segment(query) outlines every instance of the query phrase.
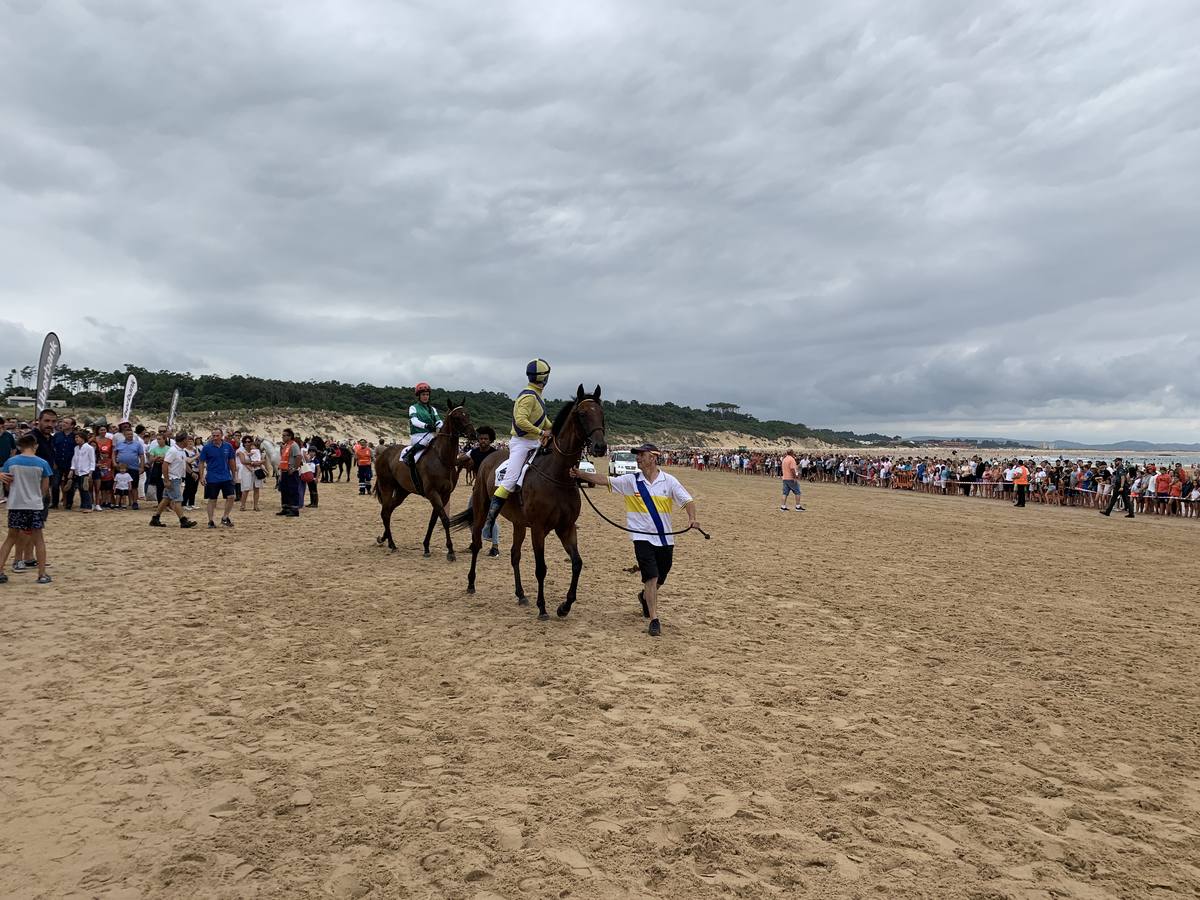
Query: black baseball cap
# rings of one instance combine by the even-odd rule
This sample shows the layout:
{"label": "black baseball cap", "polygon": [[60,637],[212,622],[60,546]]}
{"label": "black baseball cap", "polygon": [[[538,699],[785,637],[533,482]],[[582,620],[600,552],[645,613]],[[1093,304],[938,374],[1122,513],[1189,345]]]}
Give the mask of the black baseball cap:
{"label": "black baseball cap", "polygon": [[635,453],[648,452],[659,453],[661,452],[657,446],[648,442],[642,444],[631,448],[630,452]]}

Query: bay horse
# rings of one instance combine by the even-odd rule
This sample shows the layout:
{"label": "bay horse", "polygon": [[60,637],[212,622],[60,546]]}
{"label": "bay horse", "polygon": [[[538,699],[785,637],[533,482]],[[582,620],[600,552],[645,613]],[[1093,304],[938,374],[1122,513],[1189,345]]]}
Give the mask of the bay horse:
{"label": "bay horse", "polygon": [[[450,535],[450,522],[445,508],[459,477],[457,462],[459,439],[474,433],[464,400],[448,413],[441,427],[416,463],[424,493],[432,508],[423,543],[424,555],[428,559],[431,535],[436,522],[440,519],[446,534],[447,560],[453,562],[456,558]],[[384,534],[377,539],[377,544],[387,543],[392,552],[396,550],[390,526],[391,515],[409,494],[417,493],[408,464],[400,459],[402,445],[389,445],[375,459],[376,470],[375,493],[380,503]]]}
{"label": "bay horse", "polygon": [[[535,456],[524,478],[522,488],[501,508],[501,514],[513,524],[510,556],[518,605],[527,605],[520,574],[521,547],[527,529],[531,532],[538,586],[537,603],[539,620],[547,620],[544,585],[547,568],[545,560],[545,538],[551,532],[555,533],[570,557],[572,569],[570,585],[565,600],[555,610],[560,618],[568,615],[577,596],[578,581],[583,564],[577,545],[577,521],[580,511],[579,491],[568,470],[578,465],[586,447],[593,456],[603,456],[607,452],[604,415],[600,399],[601,390],[598,385],[590,396],[586,394],[581,383],[574,399],[557,413],[548,446]],[[451,519],[453,528],[471,527],[471,566],[468,575],[467,593],[475,594],[477,560],[482,544],[482,530],[495,487],[497,466],[509,456],[505,450],[487,456],[475,477],[471,506]]]}

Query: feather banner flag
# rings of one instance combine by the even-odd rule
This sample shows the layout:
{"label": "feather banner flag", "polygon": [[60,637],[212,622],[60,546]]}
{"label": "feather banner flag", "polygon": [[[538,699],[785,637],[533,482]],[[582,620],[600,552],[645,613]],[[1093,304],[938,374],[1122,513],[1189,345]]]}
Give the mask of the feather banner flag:
{"label": "feather banner flag", "polygon": [[60,340],[54,332],[50,332],[45,337],[40,355],[37,372],[36,409],[35,414],[40,414],[42,410],[46,408],[49,400],[48,395],[53,385],[54,374],[60,357],[61,349]]}
{"label": "feather banner flag", "polygon": [[132,410],[133,401],[138,389],[138,384],[135,376],[130,374],[127,380],[122,409],[121,422],[129,422]]}

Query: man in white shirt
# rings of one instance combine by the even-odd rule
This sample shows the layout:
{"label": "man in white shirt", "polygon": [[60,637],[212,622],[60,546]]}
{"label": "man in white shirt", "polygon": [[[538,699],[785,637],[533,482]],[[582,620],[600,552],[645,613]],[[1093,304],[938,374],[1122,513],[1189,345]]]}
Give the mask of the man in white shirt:
{"label": "man in white shirt", "polygon": [[198,523],[185,517],[182,510],[183,490],[183,483],[186,476],[189,456],[186,451],[191,441],[190,436],[181,432],[166,450],[161,459],[163,495],[149,524],[153,527],[167,527],[161,520],[161,515],[168,507],[172,508],[178,519],[180,528],[194,528]]}
{"label": "man in white shirt", "polygon": [[627,518],[626,525],[634,544],[635,555],[643,583],[643,589],[639,594],[643,615],[650,620],[648,632],[653,637],[661,634],[657,608],[658,589],[664,583],[672,565],[674,540],[672,534],[671,515],[677,504],[682,506],[689,518],[688,528],[698,527],[694,500],[675,477],[658,468],[659,450],[654,444],[645,443],[631,449],[636,455],[639,472],[615,477],[584,473],[572,468],[570,476],[595,485],[607,485],[611,491],[624,496]]}

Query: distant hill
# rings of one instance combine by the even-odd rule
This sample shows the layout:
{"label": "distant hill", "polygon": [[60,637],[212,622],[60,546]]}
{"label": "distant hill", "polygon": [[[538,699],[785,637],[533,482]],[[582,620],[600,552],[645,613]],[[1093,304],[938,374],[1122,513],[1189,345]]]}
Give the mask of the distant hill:
{"label": "distant hill", "polygon": [[978,444],[982,447],[1004,447],[1039,448],[1044,447],[1055,450],[1087,450],[1152,452],[1200,452],[1200,443],[1159,443],[1134,440],[1128,440],[1111,443],[1084,443],[1062,440],[1048,441],[999,437],[982,437],[921,435],[908,437],[903,440],[918,443],[952,441],[960,441]]}
{"label": "distant hill", "polygon": [[[246,414],[253,410],[285,409],[404,419],[412,399],[412,388],[322,381],[298,382],[238,375],[228,377],[150,370],[131,365],[110,372],[59,365],[50,398],[65,400],[71,408],[120,410],[127,375],[134,374],[140,388],[134,403],[135,414],[140,410],[169,410],[173,390],[180,389],[179,415],[224,412]],[[775,420],[761,421],[728,403],[715,403],[703,410],[671,403],[653,404],[638,401],[605,398],[606,424],[614,434],[670,436],[674,444],[711,445],[709,436],[720,432],[768,441],[790,440],[861,446],[892,444],[897,438],[880,434],[858,434]],[[488,424],[504,435],[509,431],[512,397],[496,391],[449,391],[434,386],[431,401],[441,410],[464,399],[476,425]],[[10,375],[4,396],[30,393],[27,386],[13,384],[15,371]],[[554,415],[566,400],[547,398],[548,413]]]}

